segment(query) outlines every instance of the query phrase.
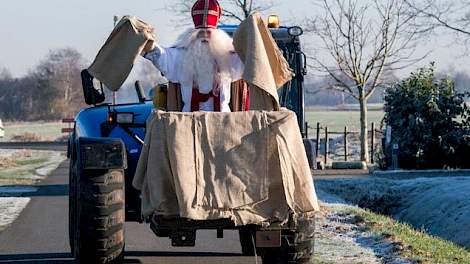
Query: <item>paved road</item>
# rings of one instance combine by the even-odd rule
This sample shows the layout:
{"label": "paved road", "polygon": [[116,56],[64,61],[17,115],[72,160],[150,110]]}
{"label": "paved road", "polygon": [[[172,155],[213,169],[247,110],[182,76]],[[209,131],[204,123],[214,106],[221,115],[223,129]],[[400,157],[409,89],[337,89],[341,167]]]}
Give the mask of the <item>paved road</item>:
{"label": "paved road", "polygon": [[[16,221],[0,234],[0,263],[72,263],[68,241],[68,188],[67,181],[68,163],[64,161],[55,172],[39,185],[36,193],[28,194],[32,199]],[[225,239],[216,239],[216,231],[210,231],[198,232],[197,246],[193,248],[176,249],[171,247],[168,239],[155,237],[146,224],[126,223],[126,263],[189,263],[193,264],[204,263],[256,263],[255,258],[239,256],[241,251],[237,232],[225,231]]]}

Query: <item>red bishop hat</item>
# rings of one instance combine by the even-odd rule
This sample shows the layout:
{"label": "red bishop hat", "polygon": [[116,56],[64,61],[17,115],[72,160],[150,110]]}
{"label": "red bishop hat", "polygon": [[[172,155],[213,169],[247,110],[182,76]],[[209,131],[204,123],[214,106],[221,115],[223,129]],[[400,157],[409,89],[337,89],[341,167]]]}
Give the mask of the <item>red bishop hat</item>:
{"label": "red bishop hat", "polygon": [[217,0],[197,0],[192,9],[192,16],[194,23],[196,29],[203,28],[216,28],[222,12],[222,10]]}

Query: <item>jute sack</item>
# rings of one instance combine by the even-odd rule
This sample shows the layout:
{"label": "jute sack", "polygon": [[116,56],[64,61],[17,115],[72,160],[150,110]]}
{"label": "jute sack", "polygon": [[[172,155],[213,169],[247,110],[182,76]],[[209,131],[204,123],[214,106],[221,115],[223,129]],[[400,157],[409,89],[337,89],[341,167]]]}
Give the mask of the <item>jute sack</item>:
{"label": "jute sack", "polygon": [[319,210],[312,177],[299,129],[295,113],[288,111],[278,111],[270,112],[256,111],[229,113],[200,112],[190,113],[165,112],[157,111],[152,114],[148,121],[145,141],[133,181],[133,186],[142,192],[142,212],[144,216],[157,215],[172,217],[179,217],[197,220],[232,219],[236,225],[258,224],[267,225],[272,222],[288,222],[290,212],[299,213],[307,213]]}
{"label": "jute sack", "polygon": [[107,86],[111,91],[117,91],[122,85],[127,78],[138,56],[148,42],[155,42],[155,37],[152,32],[152,27],[148,24],[132,16],[124,16],[116,26],[99,52],[94,61],[88,70],[96,78]]}
{"label": "jute sack", "polygon": [[[269,30],[258,12],[250,16],[240,24],[233,37],[235,50],[239,55],[245,66],[243,74],[243,79],[252,86],[255,86],[271,96],[274,101],[274,110],[280,110],[279,102],[277,90],[283,86],[286,82],[290,81],[293,75],[288,63],[285,59],[280,51]],[[263,107],[257,107],[257,96],[250,101],[251,109],[261,110]],[[262,105],[266,104],[265,100],[261,100]],[[256,90],[254,87],[252,90]]]}

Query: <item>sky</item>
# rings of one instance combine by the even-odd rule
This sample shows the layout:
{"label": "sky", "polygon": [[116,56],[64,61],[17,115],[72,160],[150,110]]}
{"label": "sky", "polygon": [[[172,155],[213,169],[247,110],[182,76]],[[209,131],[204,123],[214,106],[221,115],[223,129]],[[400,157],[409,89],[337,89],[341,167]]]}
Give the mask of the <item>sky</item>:
{"label": "sky", "polygon": [[[176,0],[67,0],[0,0],[0,9],[2,14],[0,18],[0,68],[5,67],[16,77],[21,77],[34,67],[51,49],[71,47],[82,53],[87,61],[91,62],[113,28],[113,16],[133,15],[153,25],[156,29],[157,41],[163,45],[170,45],[187,26],[175,25],[175,15],[164,8],[174,4]],[[419,53],[424,53],[429,50],[434,50],[421,64],[425,64],[431,61],[438,61],[438,69],[461,69],[470,72],[470,67],[466,62],[468,58],[462,47],[448,46],[453,42],[450,36],[446,36],[442,42],[432,40],[422,44]],[[281,17],[281,23],[300,24],[304,18],[318,13],[312,0],[277,0],[274,9],[262,15],[267,16],[272,13],[277,14]],[[308,37],[302,40],[310,46],[315,46],[317,43],[309,43]]]}

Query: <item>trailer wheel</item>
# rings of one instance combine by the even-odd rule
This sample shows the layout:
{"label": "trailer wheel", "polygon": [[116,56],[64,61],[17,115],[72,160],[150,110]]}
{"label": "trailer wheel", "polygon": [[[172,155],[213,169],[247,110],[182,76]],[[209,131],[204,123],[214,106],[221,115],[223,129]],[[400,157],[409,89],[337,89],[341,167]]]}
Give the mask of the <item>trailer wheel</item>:
{"label": "trailer wheel", "polygon": [[297,230],[282,230],[281,237],[281,248],[263,249],[261,255],[264,264],[296,263],[313,263],[314,251],[314,242],[315,222],[315,218],[301,217],[297,220]]}
{"label": "trailer wheel", "polygon": [[124,252],[124,241],[125,205],[124,174],[123,170],[85,170],[77,169],[71,188],[76,195],[71,197],[72,203],[76,203],[74,207],[71,211],[70,228],[73,228],[72,234],[73,242],[71,242],[72,254],[78,263],[117,263],[123,260]]}
{"label": "trailer wheel", "polygon": [[255,232],[256,229],[248,226],[244,226],[239,229],[240,246],[241,244],[242,254],[245,256],[255,256],[254,236]]}

